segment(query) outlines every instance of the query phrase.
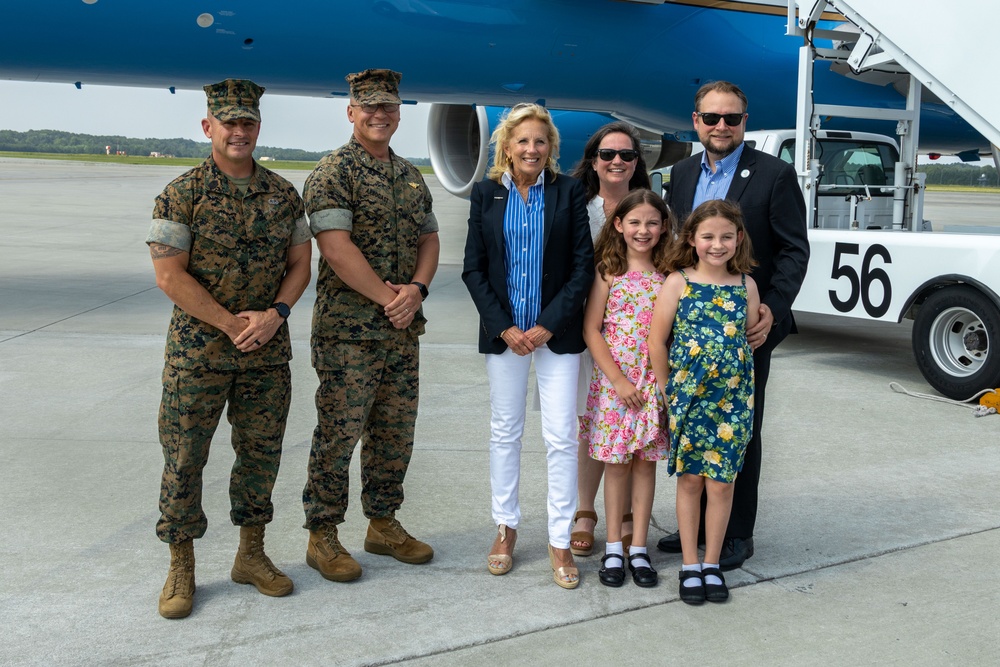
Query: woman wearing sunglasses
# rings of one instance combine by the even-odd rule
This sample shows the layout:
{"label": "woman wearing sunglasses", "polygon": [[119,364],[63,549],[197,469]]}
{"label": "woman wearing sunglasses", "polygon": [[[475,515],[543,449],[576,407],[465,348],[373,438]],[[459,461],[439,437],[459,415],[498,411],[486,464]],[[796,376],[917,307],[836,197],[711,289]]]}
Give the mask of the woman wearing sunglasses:
{"label": "woman wearing sunglasses", "polygon": [[[631,190],[637,188],[650,188],[650,181],[641,149],[638,131],[629,123],[618,121],[602,126],[590,139],[585,146],[583,158],[571,175],[584,183],[588,202],[587,207],[592,238],[596,239],[605,222],[609,220],[622,198]],[[580,428],[578,447],[578,508],[574,520],[574,530],[571,536],[571,550],[574,555],[589,556],[594,548],[594,531],[598,518],[595,509],[595,500],[604,470],[604,463],[591,458],[585,432]],[[585,350],[581,356],[577,406],[578,417],[583,415],[594,364],[591,354]],[[625,508],[630,511],[623,516],[614,537],[620,536],[625,550],[629,548],[631,541],[631,518],[630,507]],[[613,526],[608,525],[608,535],[612,535]],[[629,489],[626,497],[632,497]]]}

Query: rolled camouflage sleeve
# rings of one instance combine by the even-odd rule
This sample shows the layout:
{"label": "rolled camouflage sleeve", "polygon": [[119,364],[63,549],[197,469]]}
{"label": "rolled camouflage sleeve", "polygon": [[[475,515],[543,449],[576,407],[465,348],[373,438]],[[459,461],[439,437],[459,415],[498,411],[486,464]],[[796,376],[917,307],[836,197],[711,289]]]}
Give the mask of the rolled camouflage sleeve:
{"label": "rolled camouflage sleeve", "polygon": [[349,232],[353,230],[353,214],[349,211],[341,209],[329,209],[314,212],[310,216],[309,221],[309,225],[311,232],[314,236],[322,232],[332,230],[343,230]]}
{"label": "rolled camouflage sleeve", "polygon": [[421,227],[420,234],[422,235],[437,232],[439,229],[438,223],[433,212],[429,212]]}
{"label": "rolled camouflage sleeve", "polygon": [[421,225],[420,232],[421,235],[439,231],[439,225],[433,210],[433,203],[431,194],[429,189],[424,181],[423,186],[424,195],[422,205],[425,213],[425,217]]}
{"label": "rolled camouflage sleeve", "polygon": [[156,198],[153,213],[153,219],[146,240],[146,244],[162,244],[188,252],[192,249],[192,235],[189,222],[190,214],[185,214],[184,208],[178,200],[177,193],[172,191],[173,183]]}
{"label": "rolled camouflage sleeve", "polygon": [[307,179],[304,188],[304,201],[311,231],[314,236],[322,232],[332,230],[353,231],[353,196],[352,173],[353,165],[349,155],[342,151],[328,155],[323,158]]}
{"label": "rolled camouflage sleeve", "polygon": [[295,224],[290,243],[292,245],[298,245],[310,241],[313,237],[310,227],[310,223],[307,217],[303,214],[302,216],[296,219]]}
{"label": "rolled camouflage sleeve", "polygon": [[146,241],[146,245],[155,243],[164,245],[190,252],[192,245],[192,236],[189,226],[167,220],[153,219]]}
{"label": "rolled camouflage sleeve", "polygon": [[294,212],[295,220],[290,241],[290,245],[298,245],[310,241],[313,237],[310,227],[309,220],[305,212],[304,203],[296,191],[295,198],[295,208]]}

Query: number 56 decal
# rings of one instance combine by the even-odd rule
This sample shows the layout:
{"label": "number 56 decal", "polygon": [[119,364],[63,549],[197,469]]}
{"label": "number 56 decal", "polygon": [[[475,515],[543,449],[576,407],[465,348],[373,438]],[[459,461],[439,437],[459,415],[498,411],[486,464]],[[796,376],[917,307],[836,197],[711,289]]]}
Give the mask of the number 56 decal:
{"label": "number 56 decal", "polygon": [[[837,290],[829,290],[830,301],[834,308],[843,313],[851,312],[856,306],[860,297],[866,313],[873,318],[880,318],[888,311],[892,293],[889,275],[881,268],[872,268],[871,264],[875,257],[880,257],[885,264],[891,264],[890,252],[882,244],[874,244],[868,247],[861,264],[860,275],[853,265],[846,263],[846,255],[860,255],[859,243],[835,243],[831,277],[835,280],[846,278],[850,286],[850,292],[847,298],[842,301],[837,294]],[[872,302],[871,290],[874,283],[880,283],[882,290],[882,301],[877,304]]]}

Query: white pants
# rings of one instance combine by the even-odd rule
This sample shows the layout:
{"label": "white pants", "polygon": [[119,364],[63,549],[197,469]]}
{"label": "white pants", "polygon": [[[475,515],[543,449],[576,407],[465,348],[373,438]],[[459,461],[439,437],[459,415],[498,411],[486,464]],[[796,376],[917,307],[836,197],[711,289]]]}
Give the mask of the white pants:
{"label": "white pants", "polygon": [[548,534],[551,547],[569,549],[572,520],[577,503],[577,386],[580,362],[578,354],[555,354],[543,345],[528,356],[518,356],[509,349],[500,355],[486,354],[486,366],[490,385],[491,405],[490,471],[492,495],[492,514],[494,523],[517,529],[521,516],[519,497],[520,455],[525,421],[527,386],[530,364],[534,361],[541,403],[542,437],[545,444],[548,476]]}

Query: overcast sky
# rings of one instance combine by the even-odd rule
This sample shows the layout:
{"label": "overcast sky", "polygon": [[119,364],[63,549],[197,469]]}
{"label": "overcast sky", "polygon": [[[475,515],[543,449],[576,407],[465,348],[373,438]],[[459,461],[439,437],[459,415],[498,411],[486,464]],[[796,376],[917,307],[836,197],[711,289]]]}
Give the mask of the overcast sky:
{"label": "overcast sky", "polygon": [[[206,142],[199,121],[205,116],[206,100],[203,92],[181,91],[171,95],[168,90],[84,85],[79,91],[71,84],[34,83],[0,81],[0,129],[20,131],[47,129],[98,135],[118,135],[134,138],[184,138]],[[265,93],[261,100],[262,126],[259,144],[268,146],[323,151],[337,147],[346,142],[352,131],[346,116],[346,101],[338,100],[272,95]],[[392,148],[403,157],[426,157],[427,105],[403,106],[400,127],[392,141]]]}

